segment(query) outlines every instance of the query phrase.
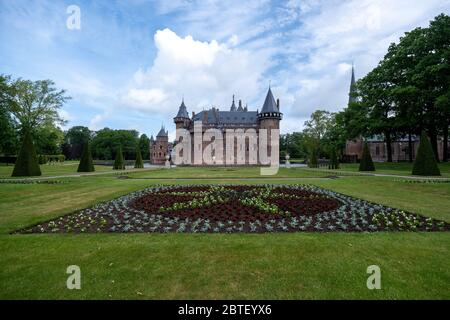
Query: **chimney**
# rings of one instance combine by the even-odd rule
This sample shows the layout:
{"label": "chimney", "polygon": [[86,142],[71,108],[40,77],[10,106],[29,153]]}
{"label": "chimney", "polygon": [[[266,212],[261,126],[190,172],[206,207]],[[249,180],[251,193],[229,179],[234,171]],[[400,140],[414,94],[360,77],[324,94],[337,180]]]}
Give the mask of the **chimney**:
{"label": "chimney", "polygon": [[242,100],[239,100],[239,108],[243,109],[242,108]]}
{"label": "chimney", "polygon": [[277,102],[277,106],[279,112],[280,110],[280,101],[278,97]]}
{"label": "chimney", "polygon": [[208,123],[208,111],[204,111],[203,114],[203,123]]}

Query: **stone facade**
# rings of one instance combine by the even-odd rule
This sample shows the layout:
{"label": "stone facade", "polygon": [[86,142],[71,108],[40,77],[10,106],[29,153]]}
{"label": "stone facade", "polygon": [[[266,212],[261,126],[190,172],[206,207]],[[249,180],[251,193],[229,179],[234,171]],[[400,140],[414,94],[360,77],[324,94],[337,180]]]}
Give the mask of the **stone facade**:
{"label": "stone facade", "polygon": [[[279,99],[276,102],[269,87],[261,112],[257,111],[249,111],[247,106],[243,107],[241,99],[238,103],[238,107],[236,107],[234,97],[229,111],[222,111],[214,107],[189,116],[188,112],[183,100],[178,112],[174,120],[177,129],[184,129],[190,132],[191,150],[190,163],[182,163],[185,165],[259,165],[261,164],[258,154],[258,150],[260,134],[260,129],[267,129],[269,145],[268,144],[267,151],[270,158],[274,147],[279,154],[279,140],[272,146],[270,137],[271,129],[279,129],[280,122],[282,118],[282,114],[280,111]],[[220,130],[223,148],[223,155],[215,154],[215,150],[212,151],[213,159],[211,163],[206,163],[204,159],[200,159],[201,162],[195,161],[194,154],[195,148],[204,150],[213,142],[202,139],[201,144],[195,140],[194,133],[194,124],[202,124],[202,137],[207,129],[215,129]],[[230,160],[226,158],[226,150],[233,148],[234,159]],[[226,134],[231,130],[235,130],[240,137],[246,137],[240,139]],[[255,139],[244,135],[250,131],[255,133]],[[238,146],[243,156],[239,160],[237,157]],[[179,156],[182,157],[184,151],[181,151]],[[217,159],[224,159],[222,163]],[[227,138],[233,140],[228,141]]]}

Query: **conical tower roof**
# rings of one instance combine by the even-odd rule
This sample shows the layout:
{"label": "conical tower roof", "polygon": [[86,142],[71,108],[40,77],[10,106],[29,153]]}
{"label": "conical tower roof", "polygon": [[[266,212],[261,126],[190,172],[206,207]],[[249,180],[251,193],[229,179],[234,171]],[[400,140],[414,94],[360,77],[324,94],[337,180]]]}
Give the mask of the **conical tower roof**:
{"label": "conical tower roof", "polygon": [[162,126],[158,134],[157,133],[157,137],[168,137],[168,132],[165,130],[164,126]]}
{"label": "conical tower roof", "polygon": [[184,97],[177,113],[176,118],[189,118],[189,113],[188,115],[187,109],[184,103]]}
{"label": "conical tower roof", "polygon": [[269,89],[267,93],[263,107],[261,111],[261,113],[275,112],[279,112],[276,102],[274,98],[270,86]]}
{"label": "conical tower roof", "polygon": [[349,104],[356,102],[357,102],[356,91],[356,83],[355,79],[354,66],[352,65],[351,83],[350,85],[349,96]]}

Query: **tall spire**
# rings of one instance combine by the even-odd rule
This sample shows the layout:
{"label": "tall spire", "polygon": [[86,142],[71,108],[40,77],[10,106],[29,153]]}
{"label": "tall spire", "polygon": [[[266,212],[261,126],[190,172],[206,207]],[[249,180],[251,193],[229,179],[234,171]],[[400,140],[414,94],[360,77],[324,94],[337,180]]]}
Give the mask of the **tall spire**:
{"label": "tall spire", "polygon": [[349,104],[356,102],[357,102],[356,89],[356,85],[354,69],[354,65],[352,62],[352,70],[350,87],[349,94]]}
{"label": "tall spire", "polygon": [[233,93],[232,104],[230,110],[231,111],[236,111],[235,100],[235,96]]}
{"label": "tall spire", "polygon": [[182,102],[179,108],[179,110],[175,118],[189,118],[189,113],[188,115],[187,109],[184,102],[184,96],[183,94],[182,101]]}

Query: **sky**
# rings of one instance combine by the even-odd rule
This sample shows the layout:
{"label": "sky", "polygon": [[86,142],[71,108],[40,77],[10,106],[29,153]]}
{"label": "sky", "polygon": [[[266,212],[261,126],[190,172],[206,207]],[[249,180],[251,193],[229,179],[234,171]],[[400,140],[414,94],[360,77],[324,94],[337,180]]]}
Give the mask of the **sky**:
{"label": "sky", "polygon": [[[105,127],[117,129],[134,129],[149,136],[156,135],[163,124],[168,129],[170,138],[175,138],[175,126],[173,120],[183,97],[189,113],[196,112],[215,106],[222,110],[229,110],[233,94],[252,110],[261,109],[269,85],[280,104],[284,117],[281,123],[281,133],[301,131],[305,121],[316,108],[333,112],[342,110],[347,104],[352,64],[358,79],[373,69],[383,57],[390,43],[397,42],[404,33],[416,27],[426,27],[433,18],[441,13],[450,14],[450,0],[297,0],[281,1],[257,0],[239,1],[192,0],[150,1],[142,0],[54,1],[0,0],[0,73],[33,80],[52,79],[57,88],[65,89],[71,98],[59,112],[68,122],[64,129],[81,124],[95,131]],[[70,28],[74,13],[70,8],[71,4],[77,6],[80,13],[79,28]]]}

